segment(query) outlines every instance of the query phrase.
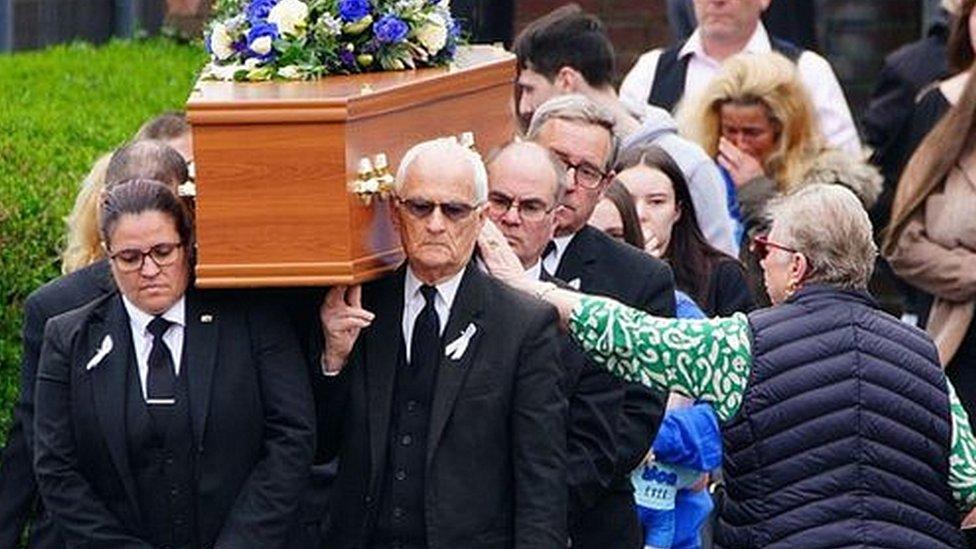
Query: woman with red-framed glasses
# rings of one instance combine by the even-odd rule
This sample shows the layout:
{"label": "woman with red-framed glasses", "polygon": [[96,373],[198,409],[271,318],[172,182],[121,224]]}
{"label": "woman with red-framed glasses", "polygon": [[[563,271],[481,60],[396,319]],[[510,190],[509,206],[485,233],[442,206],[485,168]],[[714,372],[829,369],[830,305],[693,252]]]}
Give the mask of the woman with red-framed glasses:
{"label": "woman with red-framed glasses", "polygon": [[665,391],[674,391],[712,405],[720,422],[724,451],[723,467],[727,490],[714,534],[718,547],[812,547],[828,541],[833,546],[959,547],[961,518],[976,507],[976,443],[965,411],[939,366],[935,345],[925,333],[883,312],[866,291],[877,253],[870,221],[857,196],[840,185],[811,185],[770,204],[770,234],[755,241],[772,307],[731,317],[695,320],[657,318],[604,297],[585,295],[525,277],[515,256],[504,249],[504,238],[490,225],[479,242],[487,268],[500,279],[555,305],[572,336],[588,357],[623,378]]}

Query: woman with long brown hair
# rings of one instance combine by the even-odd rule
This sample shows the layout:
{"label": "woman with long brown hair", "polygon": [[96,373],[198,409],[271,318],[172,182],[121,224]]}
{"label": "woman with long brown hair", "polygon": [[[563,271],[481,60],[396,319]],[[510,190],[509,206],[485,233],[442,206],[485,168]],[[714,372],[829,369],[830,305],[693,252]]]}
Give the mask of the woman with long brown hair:
{"label": "woman with long brown hair", "polygon": [[976,79],[970,77],[957,102],[926,137],[910,160],[901,178],[893,203],[891,220],[882,251],[897,274],[911,284],[935,296],[926,328],[936,342],[940,359],[970,417],[976,417],[976,325],[973,320],[976,303],[976,162]]}
{"label": "woman with long brown hair", "polygon": [[689,295],[708,316],[747,312],[755,306],[755,301],[749,289],[743,267],[739,261],[713,247],[706,241],[698,224],[688,184],[674,160],[662,149],[653,145],[628,148],[620,155],[614,169],[619,180],[634,200],[645,243],[644,249],[650,254],[668,261],[673,270],[677,288]]}

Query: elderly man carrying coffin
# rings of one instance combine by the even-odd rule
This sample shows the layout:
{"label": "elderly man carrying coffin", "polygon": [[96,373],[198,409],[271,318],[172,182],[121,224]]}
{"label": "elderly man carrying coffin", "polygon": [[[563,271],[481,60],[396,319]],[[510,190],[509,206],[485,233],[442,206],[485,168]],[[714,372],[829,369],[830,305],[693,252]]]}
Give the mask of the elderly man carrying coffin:
{"label": "elderly man carrying coffin", "polygon": [[768,237],[756,241],[773,307],[748,314],[707,320],[659,319],[606,298],[583,295],[524,277],[518,262],[505,254],[503,236],[488,230],[482,238],[484,259],[495,275],[556,305],[575,339],[591,358],[627,379],[677,391],[712,404],[722,424],[727,495],[714,535],[718,547],[960,547],[959,518],[976,504],[976,446],[965,413],[940,367],[934,343],[922,332],[878,310],[866,289],[876,254],[869,218],[854,193],[837,185],[811,185],[789,196],[772,208],[773,224]]}
{"label": "elderly man carrying coffin", "polygon": [[562,374],[557,361],[556,313],[551,307],[513,291],[481,271],[470,259],[485,217],[487,174],[479,156],[449,139],[418,144],[405,155],[398,170],[393,214],[408,261],[393,274],[360,288],[332,288],[321,308],[324,348],[318,389],[321,437],[328,457],[339,454],[339,470],[333,494],[337,501],[327,539],[330,548],[558,548],[566,544],[566,401],[561,388]]}

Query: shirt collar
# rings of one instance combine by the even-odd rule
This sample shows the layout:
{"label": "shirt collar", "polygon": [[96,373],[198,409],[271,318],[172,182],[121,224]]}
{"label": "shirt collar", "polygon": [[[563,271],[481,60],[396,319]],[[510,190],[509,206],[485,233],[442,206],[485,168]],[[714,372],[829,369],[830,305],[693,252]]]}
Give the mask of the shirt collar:
{"label": "shirt collar", "polygon": [[[772,48],[768,33],[764,27],[763,23],[760,21],[757,25],[756,29],[743,49],[742,52],[758,54],[771,52]],[[713,59],[706,54],[702,43],[700,27],[696,29],[679,51],[678,57],[683,58],[689,55],[693,55],[708,59]]]}
{"label": "shirt collar", "polygon": [[[123,294],[122,298],[124,306],[133,325],[139,333],[144,335],[148,333],[148,324],[154,319],[156,315],[152,315],[145,312],[140,309],[125,296]],[[177,302],[167,310],[160,315],[167,320],[182,327],[185,327],[185,296],[181,296]]]}
{"label": "shirt collar", "polygon": [[525,276],[532,280],[540,280],[541,276],[541,270],[542,264],[541,260],[536,261],[534,265],[525,269]]}
{"label": "shirt collar", "polygon": [[[465,268],[449,278],[435,285],[438,295],[446,304],[449,310],[452,305],[465,271]],[[425,284],[412,272],[411,266],[407,265],[405,281],[404,294],[408,303],[415,299],[424,300],[419,288]]]}

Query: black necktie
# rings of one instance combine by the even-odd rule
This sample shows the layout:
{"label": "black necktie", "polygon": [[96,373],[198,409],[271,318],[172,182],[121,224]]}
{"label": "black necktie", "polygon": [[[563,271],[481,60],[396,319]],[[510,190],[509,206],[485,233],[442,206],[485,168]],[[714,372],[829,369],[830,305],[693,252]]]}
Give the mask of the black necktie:
{"label": "black necktie", "polygon": [[175,403],[175,385],[176,379],[174,362],[170,351],[162,337],[173,323],[160,316],[155,316],[148,326],[148,330],[153,336],[152,347],[148,359],[147,392],[147,403],[151,405],[171,405]]}
{"label": "black necktie", "polygon": [[549,271],[545,266],[545,261],[548,256],[556,253],[556,246],[554,241],[549,241],[544,249],[540,259],[540,278],[553,278],[554,273]]}
{"label": "black necktie", "polygon": [[410,364],[415,373],[426,367],[436,368],[440,349],[439,320],[435,306],[435,300],[437,293],[436,287],[425,285],[419,288],[425,300],[425,306],[417,317],[413,329],[411,343],[411,353]]}

